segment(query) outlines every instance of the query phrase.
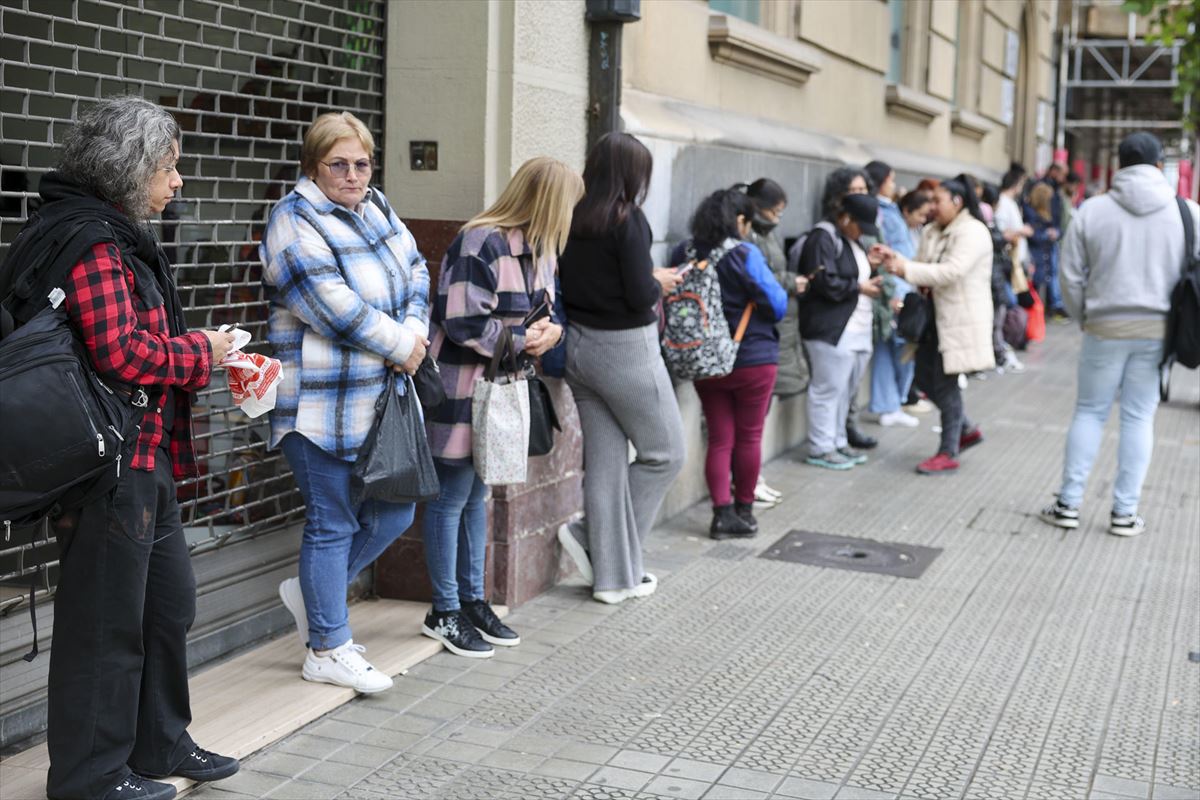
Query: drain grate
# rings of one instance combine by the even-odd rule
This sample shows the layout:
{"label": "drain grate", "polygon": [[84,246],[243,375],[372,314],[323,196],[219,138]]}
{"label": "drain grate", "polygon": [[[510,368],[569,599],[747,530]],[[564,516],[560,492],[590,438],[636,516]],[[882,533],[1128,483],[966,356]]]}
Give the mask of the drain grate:
{"label": "drain grate", "polygon": [[920,578],[942,549],[898,543],[886,543],[867,539],[793,530],[782,537],[761,554],[762,558],[836,569],[875,573],[915,579]]}

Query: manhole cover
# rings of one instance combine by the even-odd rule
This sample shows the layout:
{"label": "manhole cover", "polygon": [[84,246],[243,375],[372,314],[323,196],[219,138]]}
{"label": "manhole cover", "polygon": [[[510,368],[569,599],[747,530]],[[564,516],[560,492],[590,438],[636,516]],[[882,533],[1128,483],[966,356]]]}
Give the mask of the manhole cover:
{"label": "manhole cover", "polygon": [[867,539],[793,530],[769,547],[761,554],[763,558],[837,569],[875,573],[908,578],[919,578],[942,550],[935,548],[896,543],[886,543]]}

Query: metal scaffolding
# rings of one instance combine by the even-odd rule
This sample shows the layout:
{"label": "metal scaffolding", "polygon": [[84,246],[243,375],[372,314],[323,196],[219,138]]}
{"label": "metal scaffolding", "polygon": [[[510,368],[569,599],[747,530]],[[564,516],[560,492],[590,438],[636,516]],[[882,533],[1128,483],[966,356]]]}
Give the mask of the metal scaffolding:
{"label": "metal scaffolding", "polygon": [[[1122,12],[1120,0],[1074,0],[1061,31],[1059,56],[1057,151],[1069,150],[1073,158],[1097,166],[1106,178],[1120,139],[1133,130],[1153,130],[1163,141],[1168,158],[1173,162],[1195,158],[1195,141],[1185,133],[1183,121],[1190,112],[1192,98],[1184,96],[1182,104],[1172,97],[1177,84],[1181,44],[1166,47],[1145,38],[1146,19]],[[1117,29],[1122,23],[1125,28],[1123,38]]]}

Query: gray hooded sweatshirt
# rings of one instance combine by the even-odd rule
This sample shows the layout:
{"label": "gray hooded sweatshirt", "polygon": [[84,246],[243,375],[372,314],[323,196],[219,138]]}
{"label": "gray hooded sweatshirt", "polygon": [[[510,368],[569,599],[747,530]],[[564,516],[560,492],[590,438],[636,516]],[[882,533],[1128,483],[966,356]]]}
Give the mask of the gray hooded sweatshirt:
{"label": "gray hooded sweatshirt", "polygon": [[[1061,245],[1061,286],[1065,308],[1088,332],[1107,338],[1162,338],[1172,290],[1183,273],[1184,229],[1173,189],[1161,170],[1150,164],[1124,168],[1115,173],[1110,191],[1085,201],[1074,215]],[[1188,200],[1197,232],[1197,245],[1200,245],[1200,207]]]}

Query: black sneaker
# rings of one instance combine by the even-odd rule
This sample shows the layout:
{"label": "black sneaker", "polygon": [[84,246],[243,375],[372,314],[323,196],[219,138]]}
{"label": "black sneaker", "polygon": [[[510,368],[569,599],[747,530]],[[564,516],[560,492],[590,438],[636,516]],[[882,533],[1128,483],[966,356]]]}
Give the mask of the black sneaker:
{"label": "black sneaker", "polygon": [[854,425],[847,425],[846,431],[847,435],[847,442],[850,447],[859,450],[867,450],[875,448],[878,444],[878,439],[862,433]]}
{"label": "black sneaker", "polygon": [[1110,518],[1110,533],[1117,536],[1128,537],[1138,536],[1144,532],[1146,528],[1144,519],[1136,514],[1124,515],[1120,515],[1113,513]]}
{"label": "black sneaker", "polygon": [[713,518],[710,527],[710,537],[718,540],[732,538],[749,538],[755,536],[755,531],[736,513],[734,506],[732,504],[723,506],[717,506],[713,508]]}
{"label": "black sneaker", "polygon": [[757,533],[758,529],[758,524],[756,519],[753,514],[753,504],[744,504],[740,502],[735,502],[735,512],[738,517],[749,526],[752,532]]}
{"label": "black sneaker", "polygon": [[464,615],[478,631],[484,641],[493,645],[508,646],[519,645],[521,640],[518,634],[503,623],[486,601],[462,601],[462,611]]}
{"label": "black sneaker", "polygon": [[1064,505],[1058,499],[1040,511],[1040,518],[1047,523],[1066,529],[1075,529],[1079,527],[1079,509]]}
{"label": "black sneaker", "polygon": [[457,655],[474,658],[489,658],[495,653],[493,647],[482,639],[479,632],[465,614],[459,610],[440,613],[432,611],[427,614],[422,629],[423,634],[441,642],[448,650]]}
{"label": "black sneaker", "polygon": [[171,800],[176,797],[177,791],[173,785],[149,780],[135,774],[130,774],[119,784],[104,795],[104,800],[128,800],[132,797],[136,800]]}
{"label": "black sneaker", "polygon": [[204,749],[197,746],[170,775],[185,778],[199,782],[215,781],[230,777],[239,771],[239,761],[235,758],[218,754]]}

